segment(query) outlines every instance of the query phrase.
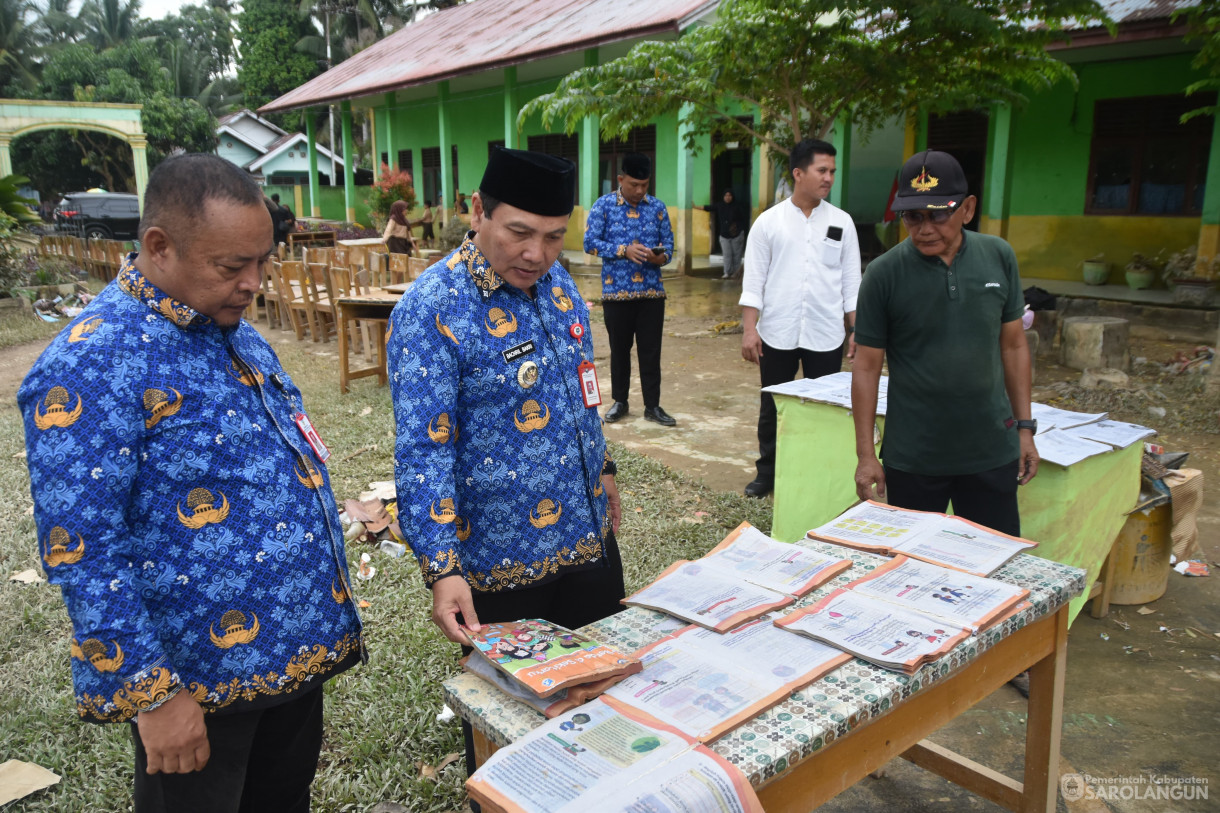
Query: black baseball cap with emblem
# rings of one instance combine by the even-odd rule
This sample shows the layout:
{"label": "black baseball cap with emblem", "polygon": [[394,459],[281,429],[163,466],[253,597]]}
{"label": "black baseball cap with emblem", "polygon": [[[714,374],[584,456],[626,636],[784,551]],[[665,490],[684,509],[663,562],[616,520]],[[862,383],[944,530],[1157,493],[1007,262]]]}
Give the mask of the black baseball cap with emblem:
{"label": "black baseball cap with emblem", "polygon": [[570,215],[574,207],[576,176],[576,166],[570,160],[542,153],[496,146],[492,150],[479,188],[482,193],[498,201],[537,215],[549,217]]}
{"label": "black baseball cap with emblem", "polygon": [[895,212],[922,209],[944,209],[957,207],[969,193],[964,173],[958,161],[948,153],[932,150],[925,150],[915,155],[904,164],[900,172],[897,191],[890,209]]}

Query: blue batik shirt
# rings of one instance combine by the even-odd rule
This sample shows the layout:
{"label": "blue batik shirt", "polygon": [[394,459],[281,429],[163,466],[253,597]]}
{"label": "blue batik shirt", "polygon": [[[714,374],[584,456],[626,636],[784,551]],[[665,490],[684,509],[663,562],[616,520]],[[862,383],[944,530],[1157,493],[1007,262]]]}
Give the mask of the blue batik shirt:
{"label": "blue batik shirt", "polygon": [[60,587],[73,627],[71,665],[78,715],[93,722],[120,722],[157,707],[180,690],[189,692],[206,712],[244,710],[281,703],[354,664],[363,654],[360,622],[351,595],[342,532],[327,473],[293,422],[302,409],[301,396],[265,340],[246,322],[226,329],[158,290],[134,267],[134,253],[125,260],[118,276],[49,346],[27,375],[17,395],[23,414],[39,551],[49,580]]}
{"label": "blue batik shirt", "polygon": [[585,253],[602,258],[603,300],[623,300],[665,297],[660,266],[650,263],[637,264],[626,258],[627,247],[636,242],[648,248],[663,246],[667,263],[673,256],[674,240],[667,207],[657,198],[646,194],[637,206],[628,203],[619,191],[600,197],[591,208],[587,219],[584,247]]}
{"label": "blue batik shirt", "polygon": [[534,298],[501,280],[469,237],[458,249],[423,273],[393,310],[386,353],[397,428],[395,473],[401,528],[420,563],[425,583],[460,574],[475,591],[496,592],[538,585],[569,571],[604,565],[603,541],[610,526],[601,478],[605,461],[605,444],[597,408],[584,406],[577,366],[593,357],[588,310],[569,274],[557,263],[536,283]]}

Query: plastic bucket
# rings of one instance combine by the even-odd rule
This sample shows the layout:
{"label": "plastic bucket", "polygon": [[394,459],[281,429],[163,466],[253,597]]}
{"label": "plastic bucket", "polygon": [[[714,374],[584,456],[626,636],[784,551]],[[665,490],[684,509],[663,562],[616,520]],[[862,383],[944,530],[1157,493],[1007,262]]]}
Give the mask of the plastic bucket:
{"label": "plastic bucket", "polygon": [[1142,604],[1156,600],[1163,595],[1167,588],[1172,548],[1172,507],[1168,502],[1144,512],[1137,512],[1129,515],[1117,538],[1110,554],[1113,567],[1110,603],[1122,605]]}

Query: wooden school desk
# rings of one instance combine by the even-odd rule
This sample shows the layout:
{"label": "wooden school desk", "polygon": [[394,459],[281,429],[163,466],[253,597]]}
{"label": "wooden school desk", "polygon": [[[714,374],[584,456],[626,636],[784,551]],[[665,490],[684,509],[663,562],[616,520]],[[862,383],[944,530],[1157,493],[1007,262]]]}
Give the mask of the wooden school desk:
{"label": "wooden school desk", "polygon": [[[712,743],[710,747],[740,769],[755,788],[766,810],[805,813],[831,798],[899,755],[1013,811],[1054,811],[1057,791],[1069,600],[1084,590],[1084,571],[1028,555],[1019,555],[992,576],[1030,589],[1029,606],[994,627],[966,640],[943,658],[908,676],[855,659]],[[927,737],[1028,668],[1030,672],[1030,694],[1022,783],[927,741]],[[473,725],[478,761],[542,724],[544,716],[474,675],[461,674],[444,682],[445,702]],[[662,637],[673,627],[661,613],[631,608],[582,629],[588,635],[630,652]],[[887,559],[810,540],[808,548],[853,559],[853,567],[797,603],[809,604],[875,568]]]}

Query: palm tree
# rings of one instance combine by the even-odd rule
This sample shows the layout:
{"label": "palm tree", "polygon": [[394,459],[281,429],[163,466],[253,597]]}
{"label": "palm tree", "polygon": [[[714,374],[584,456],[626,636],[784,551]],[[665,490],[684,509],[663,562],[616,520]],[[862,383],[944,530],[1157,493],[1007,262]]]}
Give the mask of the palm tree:
{"label": "palm tree", "polygon": [[35,10],[27,0],[0,0],[0,88],[15,84],[32,88],[36,83],[32,65],[35,53],[34,30],[26,23]]}
{"label": "palm tree", "polygon": [[79,40],[84,28],[81,20],[71,8],[74,0],[45,0],[45,4],[37,9],[40,13],[35,25],[37,41],[45,48],[52,48]]}
{"label": "palm tree", "polygon": [[86,28],[86,39],[100,49],[113,47],[132,38],[139,18],[141,0],[87,0],[81,9],[81,18]]}

